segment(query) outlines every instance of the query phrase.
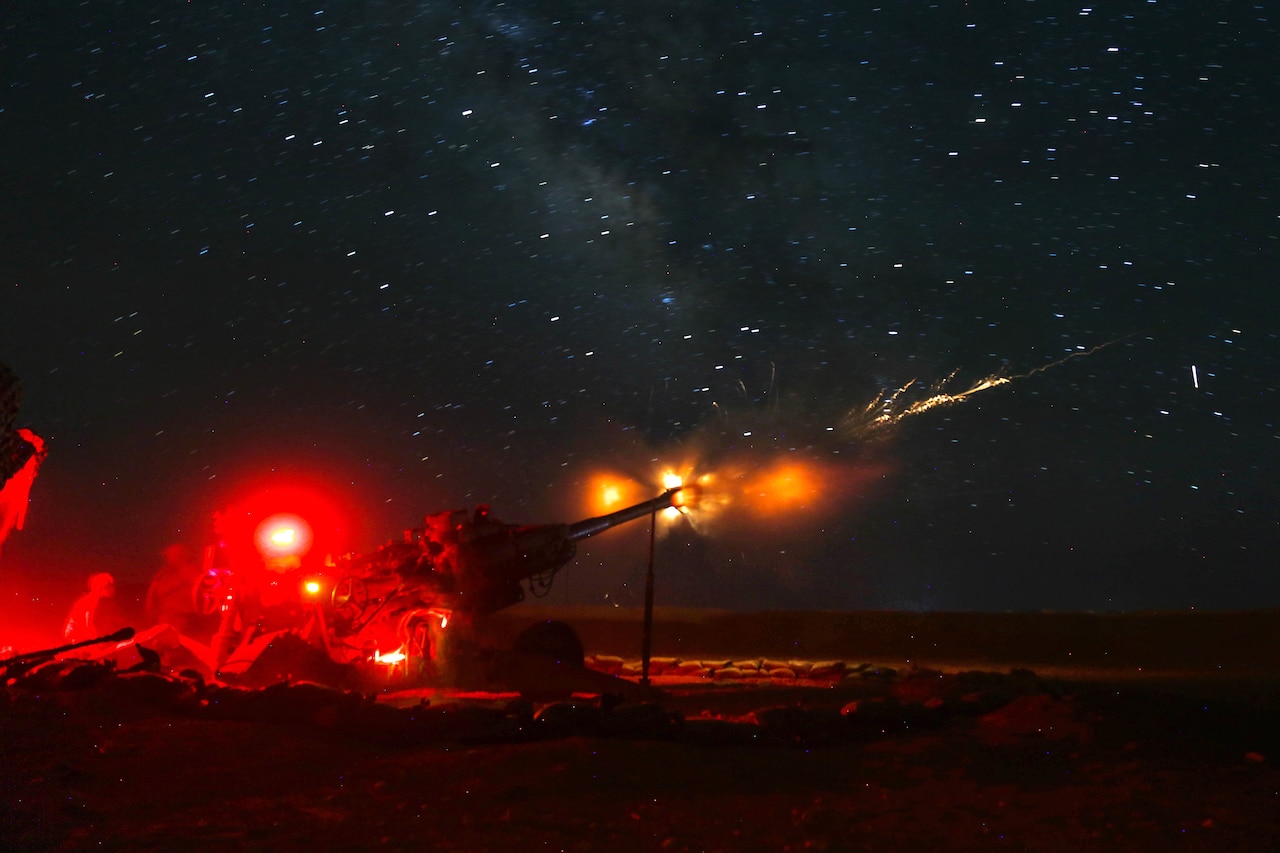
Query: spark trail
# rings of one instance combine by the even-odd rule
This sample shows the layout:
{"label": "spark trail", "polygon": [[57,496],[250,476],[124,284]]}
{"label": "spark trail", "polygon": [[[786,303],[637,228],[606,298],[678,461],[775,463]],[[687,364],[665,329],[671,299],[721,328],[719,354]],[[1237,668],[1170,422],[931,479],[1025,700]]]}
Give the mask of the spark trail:
{"label": "spark trail", "polygon": [[894,391],[883,391],[863,407],[853,409],[842,418],[839,430],[842,437],[852,440],[865,440],[880,437],[888,430],[896,426],[904,420],[937,408],[956,405],[981,392],[1035,376],[1077,358],[1088,356],[1131,336],[1126,335],[1085,350],[1075,351],[1057,360],[1017,375],[992,374],[977,381],[966,390],[955,392],[946,390],[956,375],[955,370],[944,379],[930,386],[925,397],[908,401],[908,393],[920,384],[914,379]]}
{"label": "spark trail", "polygon": [[[793,525],[797,516],[812,518],[846,509],[850,500],[869,494],[891,470],[888,465],[865,459],[850,463],[826,454],[835,447],[817,443],[799,452],[736,445],[712,454],[693,441],[681,451],[682,461],[672,465],[655,459],[628,470],[598,470],[587,476],[583,513],[604,514],[645,499],[656,491],[684,485],[680,502],[659,514],[659,531],[669,530],[673,521],[683,519],[701,534],[737,520],[757,531],[772,523],[782,527]],[[937,408],[958,404],[983,391],[1027,379],[1081,357],[1091,355],[1130,336],[1121,337],[1089,349],[1073,351],[1056,360],[1018,374],[994,373],[959,391],[947,390],[957,372],[928,388],[923,395],[911,392],[922,387],[915,379],[895,390],[883,392],[864,406],[853,409],[842,418],[836,433],[842,441],[866,441],[882,437],[904,420]],[[776,405],[769,417],[777,417]]]}

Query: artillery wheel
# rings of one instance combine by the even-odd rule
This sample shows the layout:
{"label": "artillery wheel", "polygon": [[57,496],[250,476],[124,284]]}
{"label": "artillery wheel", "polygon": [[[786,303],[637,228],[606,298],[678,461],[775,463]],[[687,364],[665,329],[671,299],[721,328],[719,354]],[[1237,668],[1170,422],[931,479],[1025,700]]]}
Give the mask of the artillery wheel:
{"label": "artillery wheel", "polygon": [[514,645],[514,650],[518,653],[553,660],[559,663],[579,667],[584,666],[585,654],[581,641],[574,629],[566,623],[552,620],[547,620],[530,626],[519,634]]}
{"label": "artillery wheel", "polygon": [[[513,649],[517,658],[533,658],[571,669],[583,669],[585,656],[581,641],[575,630],[564,622],[549,620],[529,626],[517,636]],[[519,691],[524,698],[534,702],[553,702],[568,699],[572,694],[572,689],[556,684],[527,684],[521,684]]]}
{"label": "artillery wheel", "polygon": [[227,602],[234,597],[234,590],[231,585],[231,573],[225,569],[209,569],[201,574],[193,586],[193,608],[198,616],[209,616],[219,613]]}
{"label": "artillery wheel", "polygon": [[366,584],[359,578],[352,576],[345,576],[336,583],[331,594],[331,603],[336,615],[353,622],[364,613],[368,603],[368,592]]}

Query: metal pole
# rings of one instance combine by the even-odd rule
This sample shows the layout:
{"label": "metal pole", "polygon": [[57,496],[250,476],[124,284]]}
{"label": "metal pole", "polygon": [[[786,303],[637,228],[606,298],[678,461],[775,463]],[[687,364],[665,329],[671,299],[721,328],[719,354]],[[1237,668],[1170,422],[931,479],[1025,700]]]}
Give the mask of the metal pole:
{"label": "metal pole", "polygon": [[647,687],[650,682],[649,677],[651,648],[654,589],[654,562],[657,507],[652,510],[650,528],[648,565],[646,574],[642,652],[642,676],[640,680],[641,685]]}

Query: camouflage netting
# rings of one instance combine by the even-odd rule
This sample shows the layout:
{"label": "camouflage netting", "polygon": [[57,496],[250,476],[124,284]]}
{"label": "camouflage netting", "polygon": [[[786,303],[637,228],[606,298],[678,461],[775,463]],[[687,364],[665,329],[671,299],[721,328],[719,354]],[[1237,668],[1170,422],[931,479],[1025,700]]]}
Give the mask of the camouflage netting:
{"label": "camouflage netting", "polygon": [[38,468],[45,455],[44,442],[31,431],[17,428],[17,420],[21,399],[21,385],[16,375],[4,364],[0,363],[0,545],[12,530],[22,528],[28,503],[28,496]]}
{"label": "camouflage netting", "polygon": [[18,414],[21,402],[22,389],[18,377],[4,364],[0,362],[0,485],[19,471],[35,452],[35,447],[16,433]]}

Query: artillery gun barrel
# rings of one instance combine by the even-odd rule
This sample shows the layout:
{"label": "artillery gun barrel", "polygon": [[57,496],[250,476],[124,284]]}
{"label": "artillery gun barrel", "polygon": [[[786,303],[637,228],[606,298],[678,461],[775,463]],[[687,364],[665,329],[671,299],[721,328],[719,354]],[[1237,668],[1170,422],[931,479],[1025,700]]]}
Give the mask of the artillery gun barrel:
{"label": "artillery gun barrel", "polygon": [[111,634],[87,640],[75,642],[52,648],[19,654],[0,661],[0,669],[12,664],[48,658],[85,646],[110,642],[123,642],[133,638],[135,634],[135,629],[131,627],[125,627]]}
{"label": "artillery gun barrel", "polygon": [[683,487],[678,486],[668,490],[658,497],[614,512],[607,515],[586,519],[569,525],[567,538],[573,542],[590,537],[613,527],[675,505],[676,497]]}

